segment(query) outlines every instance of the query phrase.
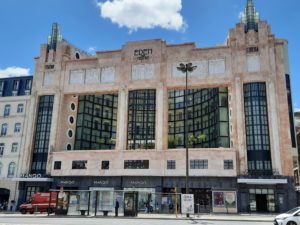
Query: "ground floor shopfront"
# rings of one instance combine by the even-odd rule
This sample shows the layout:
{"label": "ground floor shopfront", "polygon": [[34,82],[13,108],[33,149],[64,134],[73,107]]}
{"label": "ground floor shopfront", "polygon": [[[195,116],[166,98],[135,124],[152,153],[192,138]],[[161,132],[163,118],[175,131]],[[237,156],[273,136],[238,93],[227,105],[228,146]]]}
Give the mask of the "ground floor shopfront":
{"label": "ground floor shopfront", "polygon": [[2,179],[4,180],[0,180],[0,208],[1,208],[5,210],[14,210],[17,204],[18,194],[19,194],[18,187],[18,182],[12,181],[9,179]]}
{"label": "ground floor shopfront", "polygon": [[[147,212],[147,203],[151,204],[153,212],[162,213],[171,213],[180,212],[180,194],[185,192],[185,177],[53,177],[53,182],[23,182],[19,185],[20,193],[19,203],[26,201],[31,194],[38,191],[43,192],[50,190],[59,191],[63,186],[63,190],[68,193],[68,207],[71,212],[75,212],[78,207],[78,199],[81,199],[81,207],[85,206],[85,210],[96,214],[105,208],[109,208],[113,211],[116,198],[120,204],[120,212],[124,211],[124,193],[131,192],[138,192],[138,197],[137,208],[139,212]],[[294,206],[295,198],[292,182],[292,178],[277,179],[273,179],[271,184],[264,181],[267,179],[260,179],[262,184],[252,184],[250,179],[241,181],[235,177],[191,177],[189,180],[189,193],[194,194],[194,205],[195,213],[204,213],[208,212],[221,213],[254,212],[282,212]]]}

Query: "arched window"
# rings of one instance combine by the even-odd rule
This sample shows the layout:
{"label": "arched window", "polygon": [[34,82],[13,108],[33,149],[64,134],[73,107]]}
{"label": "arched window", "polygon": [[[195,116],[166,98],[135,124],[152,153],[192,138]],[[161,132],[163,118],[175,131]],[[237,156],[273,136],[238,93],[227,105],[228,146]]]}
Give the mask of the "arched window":
{"label": "arched window", "polygon": [[9,165],[8,169],[8,173],[7,177],[13,177],[15,175],[15,171],[16,165],[14,162],[11,162]]}

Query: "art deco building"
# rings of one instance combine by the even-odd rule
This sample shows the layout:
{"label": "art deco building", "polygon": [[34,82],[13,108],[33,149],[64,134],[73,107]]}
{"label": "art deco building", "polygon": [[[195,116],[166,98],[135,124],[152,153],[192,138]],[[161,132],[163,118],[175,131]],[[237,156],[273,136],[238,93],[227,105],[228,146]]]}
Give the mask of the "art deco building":
{"label": "art deco building", "polygon": [[[175,186],[178,192],[185,193],[186,159],[185,147],[189,147],[189,191],[194,194],[196,203],[213,212],[239,212],[258,211],[281,212],[295,206],[295,193],[293,173],[292,150],[295,144],[292,121],[290,94],[290,77],[286,40],[276,38],[267,22],[260,20],[251,0],[248,0],[246,9],[241,22],[231,29],[224,45],[206,48],[197,48],[194,43],[168,44],[162,40],[151,40],[126,43],[121,49],[110,51],[98,51],[94,57],[81,51],[64,40],[60,35],[58,25],[54,24],[48,43],[41,46],[40,54],[36,59],[36,63],[33,84],[33,92],[28,121],[30,125],[28,130],[25,148],[28,158],[24,160],[24,171],[34,178],[20,181],[20,199],[29,196],[32,192],[58,188],[77,190],[141,190],[156,193],[169,193]],[[198,67],[192,72],[188,72],[188,76],[177,69],[180,63],[190,63]],[[230,200],[230,207],[226,209],[223,203]]]}
{"label": "art deco building", "polygon": [[24,77],[18,77],[4,78],[0,79],[0,203],[8,202],[10,207],[11,201],[18,201],[18,183],[12,179],[21,175],[21,168],[22,162],[21,157],[23,156],[27,122],[25,118],[28,116],[28,112],[31,92],[32,76],[28,76]]}
{"label": "art deco building", "polygon": [[[293,159],[294,173],[296,189],[299,196],[300,188],[299,173],[299,165],[300,159],[299,161],[300,153],[300,111],[298,111],[294,113],[295,124],[296,140],[297,144],[297,148],[295,151],[293,148]],[[299,197],[297,199],[299,203]]]}

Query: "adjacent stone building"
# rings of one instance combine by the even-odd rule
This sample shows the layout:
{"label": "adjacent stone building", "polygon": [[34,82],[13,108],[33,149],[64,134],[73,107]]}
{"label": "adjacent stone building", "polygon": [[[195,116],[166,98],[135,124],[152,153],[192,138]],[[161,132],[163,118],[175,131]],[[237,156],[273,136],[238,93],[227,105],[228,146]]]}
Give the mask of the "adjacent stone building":
{"label": "adjacent stone building", "polygon": [[32,81],[32,76],[28,76],[24,77],[16,77],[0,79],[0,153],[0,204],[7,202],[9,206],[18,200],[18,183],[13,179],[21,175],[22,156],[23,157],[27,123],[26,118],[28,115]]}
{"label": "adjacent stone building", "polygon": [[[189,147],[189,192],[194,194],[196,203],[206,210],[216,212],[282,212],[295,206],[295,194],[292,157],[292,148],[296,147],[291,109],[290,78],[286,40],[276,38],[267,22],[260,20],[251,0],[248,0],[242,21],[229,31],[225,45],[207,48],[197,48],[194,43],[168,44],[162,40],[151,40],[126,43],[121,49],[110,51],[98,51],[95,56],[88,55],[70,44],[61,37],[58,25],[54,24],[47,44],[43,44],[36,62],[25,147],[23,170],[28,176],[20,178],[20,202],[25,200],[34,192],[61,188],[75,190],[134,190],[152,193],[169,193],[175,186],[178,192],[185,193],[186,159],[186,147]],[[190,63],[197,68],[192,72],[183,73],[177,69],[181,63],[185,64]],[[230,210],[223,205],[230,199]]]}

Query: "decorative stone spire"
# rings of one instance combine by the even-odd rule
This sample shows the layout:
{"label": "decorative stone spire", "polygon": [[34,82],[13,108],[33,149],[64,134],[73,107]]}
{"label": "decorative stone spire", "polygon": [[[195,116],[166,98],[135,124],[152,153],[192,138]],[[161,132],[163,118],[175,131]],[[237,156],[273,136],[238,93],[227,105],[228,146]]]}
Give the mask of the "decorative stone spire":
{"label": "decorative stone spire", "polygon": [[60,31],[59,24],[57,23],[53,23],[52,26],[52,30],[51,35],[48,36],[48,50],[49,50],[53,49],[55,52],[56,48],[58,42],[62,41],[62,35],[60,35]]}
{"label": "decorative stone spire", "polygon": [[257,10],[255,8],[252,0],[247,0],[247,4],[245,9],[244,12],[243,14],[242,12],[241,23],[245,24],[245,30],[246,34],[249,30],[253,30],[258,31],[258,23],[260,19],[259,18],[259,13],[255,11]]}

